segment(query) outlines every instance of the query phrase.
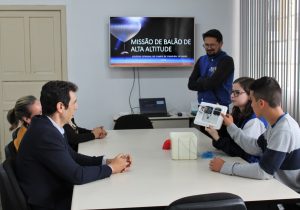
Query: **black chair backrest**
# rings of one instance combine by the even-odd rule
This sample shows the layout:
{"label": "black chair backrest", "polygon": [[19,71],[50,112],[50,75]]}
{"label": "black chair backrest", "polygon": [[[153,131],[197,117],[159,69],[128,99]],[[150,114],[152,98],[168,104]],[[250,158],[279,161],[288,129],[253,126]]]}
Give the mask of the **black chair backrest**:
{"label": "black chair backrest", "polygon": [[17,180],[14,169],[14,164],[13,160],[9,158],[4,161],[0,166],[0,188],[2,207],[3,210],[30,210],[30,208],[27,203],[24,194],[21,189]]}
{"label": "black chair backrest", "polygon": [[11,158],[13,159],[16,158],[17,152],[15,147],[13,141],[12,141],[6,145],[5,148],[5,153],[6,159]]}
{"label": "black chair backrest", "polygon": [[132,114],[128,115],[125,115],[118,118],[115,123],[114,130],[133,129],[149,129],[153,128],[152,122],[150,121],[148,117],[138,114]]}
{"label": "black chair backrest", "polygon": [[205,194],[185,197],[177,200],[171,203],[167,208],[167,210],[247,210],[247,209],[243,200],[239,196],[229,193],[213,193],[209,194]]}

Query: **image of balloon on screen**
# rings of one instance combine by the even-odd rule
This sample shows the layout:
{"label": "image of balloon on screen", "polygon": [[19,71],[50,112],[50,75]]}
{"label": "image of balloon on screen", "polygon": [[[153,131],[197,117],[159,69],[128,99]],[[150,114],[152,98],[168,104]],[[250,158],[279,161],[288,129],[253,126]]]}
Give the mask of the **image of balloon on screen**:
{"label": "image of balloon on screen", "polygon": [[123,54],[127,54],[125,43],[134,37],[141,30],[144,19],[145,18],[139,17],[117,17],[111,19],[110,32],[113,36],[119,40],[120,41],[116,43],[115,50],[117,50],[122,42],[123,42],[123,51],[121,52],[122,56]]}

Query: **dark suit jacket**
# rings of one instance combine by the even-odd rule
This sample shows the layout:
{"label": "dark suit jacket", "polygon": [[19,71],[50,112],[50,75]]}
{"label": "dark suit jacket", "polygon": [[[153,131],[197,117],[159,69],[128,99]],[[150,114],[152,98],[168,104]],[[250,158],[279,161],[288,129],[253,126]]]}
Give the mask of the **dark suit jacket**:
{"label": "dark suit jacket", "polygon": [[112,172],[110,167],[106,165],[102,165],[103,156],[97,157],[91,157],[79,154],[75,152],[71,148],[64,137],[46,116],[36,116],[33,119],[21,143],[19,151],[16,160],[16,173],[22,189],[27,197],[29,204],[38,209],[70,209],[73,185],[77,185],[86,183],[105,178],[110,176]]}

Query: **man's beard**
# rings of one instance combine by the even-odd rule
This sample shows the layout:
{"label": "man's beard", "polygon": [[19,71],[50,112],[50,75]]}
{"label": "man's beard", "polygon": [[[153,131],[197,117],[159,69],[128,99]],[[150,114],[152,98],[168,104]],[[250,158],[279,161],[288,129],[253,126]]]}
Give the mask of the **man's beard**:
{"label": "man's beard", "polygon": [[220,50],[216,52],[212,51],[209,51],[209,54],[207,50],[206,52],[207,56],[212,57],[216,55],[220,52]]}
{"label": "man's beard", "polygon": [[207,53],[208,56],[211,57],[215,56],[217,53],[211,52],[212,53]]}

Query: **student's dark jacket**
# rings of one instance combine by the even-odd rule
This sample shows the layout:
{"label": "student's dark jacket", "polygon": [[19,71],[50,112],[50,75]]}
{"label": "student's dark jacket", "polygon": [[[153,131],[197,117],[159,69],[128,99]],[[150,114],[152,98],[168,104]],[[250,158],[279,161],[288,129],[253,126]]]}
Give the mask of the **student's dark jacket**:
{"label": "student's dark jacket", "polygon": [[106,165],[102,165],[103,156],[97,157],[90,157],[76,153],[68,144],[65,138],[46,116],[36,116],[33,119],[20,145],[19,151],[16,160],[16,174],[22,189],[27,198],[29,204],[35,209],[58,209],[63,210],[70,209],[73,185],[78,185],[83,184],[111,176],[112,171],[110,167]]}
{"label": "student's dark jacket", "polygon": [[64,128],[68,141],[69,145],[76,151],[78,150],[78,144],[84,142],[95,139],[95,135],[93,134],[91,130],[83,128],[77,126],[73,117],[72,121],[73,123],[76,127],[75,129],[69,124],[65,124],[63,128]]}

